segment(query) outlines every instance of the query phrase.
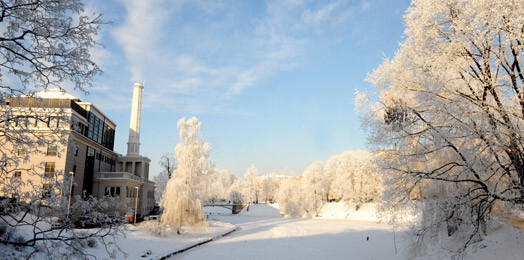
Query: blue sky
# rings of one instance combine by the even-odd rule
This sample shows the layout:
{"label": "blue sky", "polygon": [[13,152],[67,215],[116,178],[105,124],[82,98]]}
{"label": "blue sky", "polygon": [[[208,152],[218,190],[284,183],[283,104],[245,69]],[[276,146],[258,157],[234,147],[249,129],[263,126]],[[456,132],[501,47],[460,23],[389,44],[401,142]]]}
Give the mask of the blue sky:
{"label": "blue sky", "polygon": [[92,102],[118,124],[115,150],[120,153],[126,152],[133,82],[144,83],[142,106],[141,153],[152,159],[151,174],[159,172],[158,160],[162,154],[174,151],[179,136],[175,125],[180,118],[196,116],[203,125],[202,139],[212,146],[211,160],[219,167],[241,176],[252,163],[258,168],[260,173],[269,173],[287,169],[299,174],[314,160],[323,160],[347,150],[366,149],[365,133],[361,130],[353,102],[355,88],[364,89],[371,87],[364,79],[384,58],[393,56],[404,29],[402,17],[409,4],[409,0],[347,1],[303,1],[299,0],[255,1],[217,1],[129,0],[115,1],[96,0],[87,2],[86,13],[100,12],[111,25],[105,26],[98,39],[106,48],[96,48],[92,54],[105,73],[97,77],[88,96],[79,95],[82,100]]}

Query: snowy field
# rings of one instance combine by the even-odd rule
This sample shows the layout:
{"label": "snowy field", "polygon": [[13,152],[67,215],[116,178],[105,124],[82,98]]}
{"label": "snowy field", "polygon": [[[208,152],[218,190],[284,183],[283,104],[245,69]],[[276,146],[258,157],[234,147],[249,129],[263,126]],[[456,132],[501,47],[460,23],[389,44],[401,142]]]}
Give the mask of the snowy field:
{"label": "snowy field", "polygon": [[[342,203],[329,203],[324,206],[320,213],[320,217],[301,219],[282,217],[277,204],[269,205],[263,204],[251,205],[235,216],[229,210],[219,207],[206,207],[205,211],[208,219],[208,229],[194,232],[185,226],[181,235],[171,232],[162,238],[151,235],[144,230],[144,225],[136,226],[129,225],[125,237],[117,237],[115,242],[126,255],[120,252],[116,253],[116,259],[157,259],[213,238],[217,239],[172,256],[168,259],[247,259],[251,260],[260,259],[407,259],[406,232],[397,229],[394,234],[391,226],[380,222],[376,216],[373,204],[365,205],[355,212],[355,206]],[[501,226],[476,246],[469,249],[467,259],[524,259],[524,231],[506,226]],[[103,246],[99,244],[94,248],[86,248],[88,254],[100,259],[108,259],[109,257]],[[438,255],[425,255],[417,259],[450,259],[449,255],[439,253]],[[220,236],[235,229],[238,229],[225,237]],[[35,258],[46,258],[42,254]]]}

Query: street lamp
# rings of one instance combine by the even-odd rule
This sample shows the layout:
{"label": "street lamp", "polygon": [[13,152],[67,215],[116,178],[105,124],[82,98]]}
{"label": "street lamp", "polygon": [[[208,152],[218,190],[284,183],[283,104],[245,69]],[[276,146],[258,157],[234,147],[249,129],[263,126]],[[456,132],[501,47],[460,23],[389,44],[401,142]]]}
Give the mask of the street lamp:
{"label": "street lamp", "polygon": [[134,223],[136,226],[136,221],[137,209],[138,199],[138,195],[139,187],[135,187],[136,189],[135,207],[134,216]]}
{"label": "street lamp", "polygon": [[68,201],[67,213],[68,219],[69,217],[70,211],[70,207],[72,192],[74,173],[75,174],[72,170],[71,172],[68,173],[71,175],[70,181],[70,185]]}

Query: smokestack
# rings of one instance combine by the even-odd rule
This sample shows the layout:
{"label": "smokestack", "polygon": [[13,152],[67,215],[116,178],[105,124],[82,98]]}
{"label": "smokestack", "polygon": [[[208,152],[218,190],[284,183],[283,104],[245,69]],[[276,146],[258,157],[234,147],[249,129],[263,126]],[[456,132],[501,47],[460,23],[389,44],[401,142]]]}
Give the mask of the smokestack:
{"label": "smokestack", "polygon": [[139,83],[135,83],[133,86],[133,95],[131,113],[130,123],[130,127],[128,145],[127,156],[139,156],[140,142],[140,127],[141,105],[141,100],[143,85]]}

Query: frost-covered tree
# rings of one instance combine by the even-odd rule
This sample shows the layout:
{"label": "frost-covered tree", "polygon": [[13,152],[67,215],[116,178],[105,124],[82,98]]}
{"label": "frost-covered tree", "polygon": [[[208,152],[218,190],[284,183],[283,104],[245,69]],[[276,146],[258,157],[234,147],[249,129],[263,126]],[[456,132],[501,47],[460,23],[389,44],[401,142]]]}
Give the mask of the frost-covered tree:
{"label": "frost-covered tree", "polygon": [[412,193],[423,185],[426,191],[439,186],[438,192],[421,196],[426,199],[423,221],[415,230],[420,246],[434,240],[440,242],[442,248],[461,253],[472,241],[476,241],[486,232],[494,203],[509,207],[524,204],[524,138],[521,130],[524,126],[524,44],[524,1],[489,0],[450,0],[446,1],[414,0],[405,17],[406,24],[405,37],[393,59],[385,60],[370,77],[380,99],[376,101],[367,101],[361,94],[357,95],[364,109],[363,121],[371,133],[370,140],[383,154],[381,167],[386,171],[390,189],[386,193],[389,199],[388,205],[393,206],[412,197]]}
{"label": "frost-covered tree", "polygon": [[260,191],[258,169],[253,165],[247,169],[245,175],[244,174],[243,195],[244,199],[246,199],[249,203],[253,202],[258,203],[258,198]]}
{"label": "frost-covered tree", "polygon": [[279,188],[276,194],[276,200],[279,206],[281,213],[288,217],[293,217],[297,218],[304,217],[309,217],[314,213],[312,201],[311,199],[307,199],[307,193],[303,190],[301,186],[298,178],[291,177],[281,180]]}
{"label": "frost-covered tree", "polygon": [[229,201],[232,203],[239,203],[244,201],[244,199],[242,195],[243,188],[243,184],[244,182],[242,178],[235,178],[237,179],[232,178],[232,183],[230,187],[228,188],[227,192],[229,197]]}
{"label": "frost-covered tree", "polygon": [[233,178],[228,172],[228,171],[224,169],[220,169],[220,170],[215,167],[211,167],[208,172],[208,176],[207,178],[209,183],[207,186],[207,197],[209,202],[214,203],[220,200],[224,200],[226,201],[230,200],[230,193],[228,192],[233,182]]}
{"label": "frost-covered tree", "polygon": [[210,148],[208,144],[198,140],[201,133],[202,124],[194,117],[186,121],[185,117],[178,121],[179,141],[175,149],[175,157],[177,166],[170,178],[168,182],[160,204],[165,209],[162,218],[162,222],[172,227],[180,234],[183,223],[187,223],[193,227],[201,227],[205,225],[205,220],[202,209],[202,203],[206,198],[206,176],[208,172],[208,159]]}
{"label": "frost-covered tree", "polygon": [[365,151],[345,151],[344,153],[332,157],[328,162],[329,167],[334,171],[332,190],[336,197],[345,201],[349,201],[355,203],[357,208],[362,204],[374,200],[379,195],[383,185],[377,168],[370,153]]}
{"label": "frost-covered tree", "polygon": [[[0,6],[0,97],[0,230],[6,231],[0,237],[0,258],[22,258],[39,255],[50,258],[82,258],[82,240],[95,239],[105,245],[106,237],[115,234],[115,226],[108,223],[116,219],[108,217],[114,207],[109,200],[97,200],[91,197],[74,200],[68,211],[69,174],[57,172],[53,178],[47,178],[54,189],[46,190],[40,185],[28,182],[18,182],[13,176],[22,163],[28,165],[30,156],[40,153],[50,140],[63,141],[69,139],[67,131],[54,130],[50,133],[42,133],[29,130],[26,125],[43,123],[45,119],[37,116],[37,108],[16,106],[17,98],[23,94],[27,98],[35,98],[34,93],[50,87],[62,87],[66,84],[86,93],[91,85],[93,77],[101,72],[90,53],[91,49],[97,44],[95,37],[103,24],[100,14],[85,14],[83,1],[78,0],[2,0]],[[83,215],[83,219],[105,224],[95,232],[80,233],[72,229],[73,216],[78,213]],[[44,177],[43,169],[36,164],[23,171],[32,178],[39,179]],[[69,123],[62,110],[54,109],[55,117],[67,124]],[[64,222],[57,230],[52,230],[51,225],[57,218]],[[32,185],[32,191],[22,192],[21,185]],[[23,153],[13,156],[15,151],[23,151]],[[17,199],[6,199],[9,195]],[[50,195],[44,197],[43,192]],[[58,155],[63,151],[57,151]]]}
{"label": "frost-covered tree", "polygon": [[313,206],[314,213],[317,217],[322,206],[322,198],[324,194],[327,194],[327,190],[325,178],[326,178],[323,163],[320,161],[314,161],[304,172],[302,182],[304,188],[310,196],[309,197]]}
{"label": "frost-covered tree", "polygon": [[165,190],[165,188],[169,179],[169,178],[174,170],[176,168],[175,163],[174,155],[171,153],[166,153],[161,156],[159,163],[161,170],[159,174],[154,177],[155,187],[155,199],[156,201],[160,201]]}
{"label": "frost-covered tree", "polygon": [[271,204],[275,199],[275,195],[278,189],[279,185],[278,179],[276,177],[274,173],[272,174],[266,174],[262,176],[259,177],[259,181],[261,188],[260,190],[261,194],[260,196],[264,201],[266,203],[270,202]]}

